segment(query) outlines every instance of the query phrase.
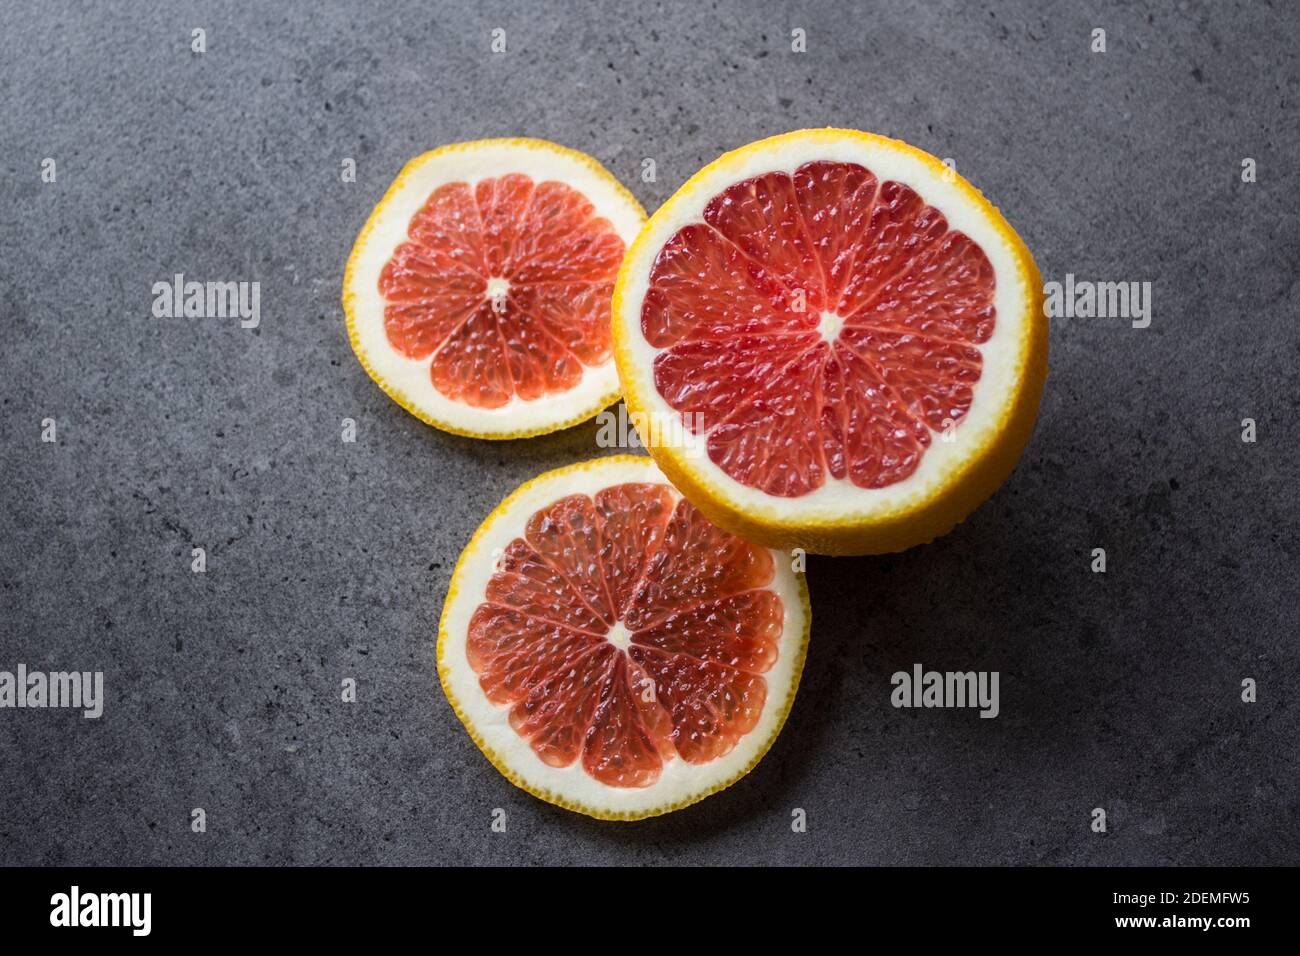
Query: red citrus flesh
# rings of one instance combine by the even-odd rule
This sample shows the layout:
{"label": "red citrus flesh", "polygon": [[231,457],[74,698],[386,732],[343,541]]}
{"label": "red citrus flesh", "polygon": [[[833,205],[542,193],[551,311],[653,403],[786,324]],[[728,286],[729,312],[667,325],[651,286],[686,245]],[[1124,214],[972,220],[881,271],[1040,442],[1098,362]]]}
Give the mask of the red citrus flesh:
{"label": "red citrus flesh", "polygon": [[[723,756],[757,725],[767,696],[765,673],[776,660],[785,615],[780,597],[767,588],[775,576],[771,553],[715,528],[684,499],[675,504],[667,486],[650,482],[614,485],[593,495],[570,495],[537,512],[503,554],[469,626],[466,655],[489,701],[510,707],[509,722],[545,763],[563,768],[580,759],[586,773],[610,787],[645,787],[657,781],[666,762],[678,758],[695,765]],[[613,640],[616,626],[628,640]]]}
{"label": "red citrus flesh", "polygon": [[879,179],[859,164],[811,161],[790,174],[774,172],[733,184],[706,204],[703,220],[680,229],[656,255],[641,313],[641,329],[649,344],[662,351],[654,361],[655,388],[690,428],[706,430],[708,458],[735,480],[771,495],[793,497],[813,492],[831,477],[865,488],[882,488],[913,474],[936,433],[957,425],[968,412],[983,365],[978,345],[987,342],[994,330],[994,271],[982,249],[906,185]]}
{"label": "red citrus flesh", "polygon": [[601,365],[610,359],[609,307],[613,283],[624,253],[624,243],[582,194],[558,181],[535,182],[525,174],[513,174],[469,184],[459,181],[437,187],[410,221],[407,240],[398,247],[380,274],[379,289],[386,300],[385,327],[391,346],[416,361],[432,357],[430,375],[435,388],[450,399],[481,408],[498,408],[517,397],[528,401],[576,387],[586,366]]}

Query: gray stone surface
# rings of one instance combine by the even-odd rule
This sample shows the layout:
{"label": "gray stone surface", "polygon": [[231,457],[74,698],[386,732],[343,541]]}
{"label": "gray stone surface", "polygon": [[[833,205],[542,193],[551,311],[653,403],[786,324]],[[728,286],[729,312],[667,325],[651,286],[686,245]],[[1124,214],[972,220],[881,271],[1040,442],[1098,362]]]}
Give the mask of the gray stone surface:
{"label": "gray stone surface", "polygon": [[[73,4],[8,0],[0,17],[0,288],[4,341],[0,354],[0,667],[104,670],[109,701],[98,722],[58,711],[0,710],[0,863],[554,863],[587,862],[1206,864],[1300,863],[1297,448],[1300,89],[1294,4],[884,3],[645,3],[585,9],[576,4]],[[456,555],[480,520],[514,486],[542,470],[597,454],[594,425],[523,443],[487,444],[443,435],[404,413],[370,382],[348,349],[339,302],[341,272],[355,233],[405,159],[437,144],[509,133],[547,137],[597,155],[652,208],[718,153],[770,133],[836,124],[897,135],[955,163],[1007,213],[1046,276],[1154,282],[1154,323],[1140,331],[1118,320],[1059,321],[1052,329],[1051,377],[1033,443],[1007,486],[948,538],[895,557],[811,560],[814,638],[799,701],[775,749],[743,783],[684,812],[636,825],[600,824],[539,803],[502,780],[463,732],[433,679],[433,627]],[[1001,672],[1002,715],[892,709],[889,675],[912,665]],[[153,319],[151,285],[172,275],[262,282],[262,324]],[[1109,833],[1089,832],[1091,808],[1109,810]],[[488,53],[491,28],[507,29],[508,53]],[[190,573],[192,546],[207,547],[208,573]],[[191,28],[207,29],[208,53],[190,54]],[[489,833],[492,808],[508,810],[508,833]],[[1089,53],[1091,28],[1107,29],[1107,53]],[[808,53],[790,53],[791,28],[807,29]],[[1259,703],[1240,702],[1242,678],[1259,681]],[[357,444],[339,442],[341,418],[358,421]],[[1108,550],[1108,573],[1089,572],[1092,548]],[[189,832],[192,807],[206,808],[208,833]],[[1241,158],[1257,159],[1258,183],[1240,182]],[[807,810],[808,833],[790,833],[791,808]],[[360,702],[339,701],[345,676],[357,678]],[[58,444],[38,440],[45,417],[57,419]],[[340,182],[342,158],[357,159],[358,182]],[[657,183],[638,180],[645,156],[658,161]],[[42,158],[57,160],[57,183],[41,184]],[[1258,443],[1240,441],[1245,417],[1258,422]]]}

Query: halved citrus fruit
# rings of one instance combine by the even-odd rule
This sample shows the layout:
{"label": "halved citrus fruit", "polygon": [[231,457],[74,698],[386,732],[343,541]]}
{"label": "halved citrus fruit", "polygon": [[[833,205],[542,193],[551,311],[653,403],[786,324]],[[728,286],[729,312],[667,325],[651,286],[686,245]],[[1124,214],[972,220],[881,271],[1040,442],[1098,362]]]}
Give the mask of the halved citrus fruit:
{"label": "halved citrus fruit", "polygon": [[554,431],[588,419],[618,398],[617,374],[611,356],[609,314],[611,291],[622,257],[646,217],[638,202],[593,158],[549,142],[531,139],[498,139],[443,146],[409,162],[372,213],[356,241],[345,272],[343,296],[350,342],[366,371],[397,403],[426,422],[453,433],[484,438],[514,438]]}
{"label": "halved citrus fruit", "polygon": [[750,770],[771,746],[791,707],[804,661],[810,621],[806,584],[787,555],[748,543],[712,525],[670,485],[649,458],[624,454],[550,471],[523,485],[490,514],[467,545],[454,572],[438,629],[437,668],[446,695],[475,742],[499,771],[518,786],[549,802],[602,819],[639,819],[686,806],[730,785]]}
{"label": "halved citrus fruit", "polygon": [[669,478],[708,518],[738,535],[769,546],[841,554],[898,551],[947,532],[992,493],[1010,473],[1032,430],[1047,368],[1047,330],[1039,275],[1029,251],[1001,215],[977,190],[933,156],[898,141],[855,130],[802,130],[751,144],[721,157],[689,180],[647,223],[625,259],[614,295],[614,346],[626,403],[636,423],[659,423],[648,449]]}

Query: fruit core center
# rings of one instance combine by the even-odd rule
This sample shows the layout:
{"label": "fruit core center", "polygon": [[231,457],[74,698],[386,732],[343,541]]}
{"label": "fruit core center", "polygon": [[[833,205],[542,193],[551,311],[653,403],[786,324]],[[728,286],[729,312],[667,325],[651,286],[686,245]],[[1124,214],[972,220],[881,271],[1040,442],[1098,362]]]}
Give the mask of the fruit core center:
{"label": "fruit core center", "polygon": [[614,624],[607,634],[606,637],[609,642],[621,650],[625,650],[630,646],[631,640],[631,634],[620,622]]}
{"label": "fruit core center", "polygon": [[832,343],[837,339],[844,323],[844,319],[836,313],[825,311],[821,313],[818,330],[824,342]]}
{"label": "fruit core center", "polygon": [[492,300],[504,299],[510,289],[510,283],[506,279],[498,277],[490,277],[487,282],[485,292],[485,298]]}

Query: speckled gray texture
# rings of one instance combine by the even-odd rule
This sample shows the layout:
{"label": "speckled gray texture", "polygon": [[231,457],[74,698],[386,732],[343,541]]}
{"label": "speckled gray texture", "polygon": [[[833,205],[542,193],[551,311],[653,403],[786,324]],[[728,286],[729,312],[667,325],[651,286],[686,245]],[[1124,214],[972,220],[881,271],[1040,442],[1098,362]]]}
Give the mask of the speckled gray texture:
{"label": "speckled gray texture", "polygon": [[[0,13],[0,286],[4,339],[0,362],[0,665],[105,671],[108,701],[98,722],[58,711],[0,711],[0,863],[592,863],[1300,863],[1298,398],[1300,394],[1297,7],[1287,3],[1078,4],[879,3],[467,4],[75,4],[7,1]],[[506,783],[472,745],[433,680],[433,630],[452,565],[479,520],[513,487],[542,470],[598,454],[591,424],[548,438],[494,445],[443,435],[408,416],[370,382],[348,348],[339,301],[341,272],[357,229],[405,160],[437,144],[511,133],[547,137],[597,155],[652,208],[718,153],[771,133],[837,124],[895,135],[948,158],[999,205],[1033,250],[1045,277],[1152,281],[1155,320],[1143,331],[1116,320],[1058,321],[1051,330],[1051,375],[1033,442],[1007,486],[949,537],[896,557],[811,560],[814,631],[804,682],[787,728],[757,771],[731,790],[670,817],[635,825],[599,824],[540,803]],[[889,674],[912,666],[1000,671],[1002,715],[891,709]],[[262,282],[261,328],[243,332],[233,321],[153,319],[151,285],[172,276]],[[1091,808],[1109,810],[1109,833],[1089,831]],[[190,573],[192,546],[207,547],[208,573]],[[191,28],[207,29],[208,53],[190,54]],[[1242,678],[1259,681],[1259,703],[1240,702]],[[507,30],[507,54],[488,52],[492,28]],[[192,807],[207,810],[208,833],[190,833]],[[1258,161],[1258,183],[1240,182],[1242,157]],[[57,419],[58,445],[39,442],[45,417]],[[1107,29],[1107,53],[1088,51],[1093,27]],[[356,445],[339,441],[343,417],[359,423]],[[1108,573],[1089,572],[1094,547],[1107,549]],[[359,703],[341,703],[340,681],[357,680]],[[807,30],[808,53],[789,51],[793,27]],[[492,808],[507,810],[507,833],[489,832]],[[656,159],[658,182],[640,182],[641,158]],[[340,182],[342,158],[358,161],[357,183]],[[791,833],[793,807],[807,810],[808,833]],[[42,158],[57,160],[57,183],[41,184]],[[1257,421],[1257,443],[1239,438],[1246,417]]]}

